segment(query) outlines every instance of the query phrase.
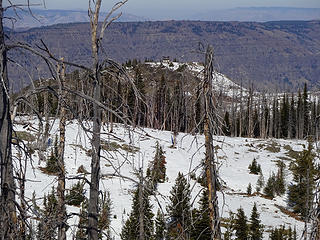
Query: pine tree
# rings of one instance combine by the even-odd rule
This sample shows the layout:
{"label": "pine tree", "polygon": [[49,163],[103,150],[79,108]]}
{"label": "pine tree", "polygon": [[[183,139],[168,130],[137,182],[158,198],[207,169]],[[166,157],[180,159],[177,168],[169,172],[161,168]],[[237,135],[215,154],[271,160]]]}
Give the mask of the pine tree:
{"label": "pine tree", "polygon": [[256,159],[254,158],[252,162],[248,167],[248,168],[250,172],[250,174],[259,174],[260,171],[261,173],[261,165],[257,163]]}
{"label": "pine tree", "polygon": [[246,240],[248,239],[248,235],[249,231],[247,223],[247,217],[246,217],[244,212],[242,208],[240,207],[237,212],[235,220],[234,228],[235,232],[235,234],[238,240]]}
{"label": "pine tree", "polygon": [[288,133],[288,137],[291,138],[295,138],[296,136],[296,112],[295,105],[294,96],[292,93],[290,107],[289,118]]}
{"label": "pine tree", "polygon": [[[99,199],[99,205],[100,212],[98,220],[98,227],[100,232],[99,237],[99,239],[104,239],[111,240],[111,215],[112,203],[109,192],[104,192],[102,199]],[[104,232],[104,234],[101,233]]]}
{"label": "pine tree", "polygon": [[226,222],[226,227],[225,225],[226,230],[223,235],[225,237],[222,239],[227,240],[231,240],[233,235],[233,231],[235,222],[234,213],[233,214],[230,210],[229,215],[229,217],[227,221]]}
{"label": "pine tree", "polygon": [[66,200],[66,204],[76,206],[80,206],[80,205],[85,199],[83,184],[79,181],[77,183],[73,185],[68,193],[65,198]]}
{"label": "pine tree", "polygon": [[145,121],[146,109],[144,102],[145,98],[145,86],[144,81],[142,76],[141,71],[139,67],[137,67],[135,71],[135,77],[134,82],[137,89],[140,95],[140,99],[138,99],[135,103],[135,107],[134,114],[136,119],[134,119],[134,120],[138,126],[143,125],[141,126],[145,125]]}
{"label": "pine tree", "polygon": [[159,208],[157,214],[155,221],[155,233],[154,240],[163,240],[165,239],[166,229],[166,225],[165,221],[164,216],[160,210]]}
{"label": "pine tree", "polygon": [[296,117],[297,121],[296,120],[297,137],[298,139],[302,139],[303,137],[304,124],[303,123],[303,105],[302,98],[300,90],[299,89],[298,96],[297,109],[296,113]]}
{"label": "pine tree", "polygon": [[286,93],[283,97],[282,105],[280,111],[280,115],[281,137],[286,138],[288,135],[288,131],[289,113],[289,105],[287,96]]}
{"label": "pine tree", "polygon": [[309,135],[309,113],[310,107],[309,103],[308,98],[307,84],[305,82],[304,86],[303,97],[302,105],[303,113],[303,137],[305,137]]}
{"label": "pine tree", "polygon": [[286,190],[285,181],[285,172],[284,174],[285,167],[285,163],[283,161],[279,161],[277,162],[278,170],[275,181],[274,189],[276,194],[280,196],[284,194]]}
{"label": "pine tree", "polygon": [[170,202],[167,208],[168,216],[170,217],[169,230],[169,239],[188,239],[190,234],[191,228],[191,210],[190,201],[191,195],[190,186],[183,174],[179,172],[177,177],[175,181],[175,184],[170,192],[171,196],[170,197]]}
{"label": "pine tree", "polygon": [[264,186],[265,182],[264,181],[264,177],[262,173],[262,170],[259,174],[259,177],[257,181],[256,187],[256,191],[259,193]]}
{"label": "pine tree", "polygon": [[253,240],[261,240],[263,236],[263,226],[260,224],[261,222],[259,218],[259,215],[257,210],[256,203],[254,203],[254,205],[252,209],[250,220],[249,231],[250,239]]}
{"label": "pine tree", "polygon": [[41,218],[38,225],[37,238],[38,239],[43,239],[52,240],[56,239],[57,235],[57,213],[58,215],[57,208],[58,204],[57,200],[55,196],[56,195],[53,186],[51,193],[50,193],[46,196],[45,194],[43,202],[43,208],[41,211]]}
{"label": "pine tree", "polygon": [[166,111],[165,110],[167,88],[166,84],[166,80],[164,75],[162,75],[158,85],[157,88],[157,90],[155,98],[155,104],[156,108],[155,110],[156,122],[157,126],[154,126],[160,129],[164,122],[164,115]]}
{"label": "pine tree", "polygon": [[[139,188],[138,186],[134,193],[132,205],[132,209],[129,217],[125,223],[125,224],[120,235],[121,239],[124,240],[138,240],[139,238],[139,217],[140,213],[139,198]],[[153,218],[154,214],[152,212],[152,206],[150,203],[149,196],[146,191],[143,194],[143,206],[144,214],[143,223],[144,229],[145,239],[151,239],[153,232],[154,227]]]}
{"label": "pine tree", "polygon": [[292,231],[292,229],[290,226],[287,230],[285,227],[286,226],[280,226],[279,228],[275,227],[276,228],[272,229],[269,237],[270,240],[297,240],[296,234],[296,230]]}
{"label": "pine tree", "polygon": [[259,137],[260,135],[260,125],[259,116],[258,109],[255,107],[253,115],[253,131],[254,137]]}
{"label": "pine tree", "polygon": [[87,235],[88,219],[88,213],[87,209],[88,207],[88,201],[86,198],[81,204],[81,208],[80,210],[78,228],[76,234],[76,240],[85,240],[89,237]]}
{"label": "pine tree", "polygon": [[272,173],[270,177],[268,179],[266,185],[264,189],[264,194],[268,197],[273,198],[275,196],[275,192],[274,185],[275,187],[276,178],[274,173]]}
{"label": "pine tree", "polygon": [[194,210],[193,213],[194,213],[192,217],[193,221],[193,225],[194,227],[191,234],[191,239],[195,239],[194,240],[198,239],[207,240],[211,240],[211,234],[210,221],[209,210],[208,212],[209,206],[208,191],[206,188],[202,193],[202,195],[199,201],[199,209]]}
{"label": "pine tree", "polygon": [[165,181],[166,173],[166,164],[165,157],[164,152],[158,141],[156,144],[156,150],[154,158],[152,162],[151,161],[151,165],[147,170],[147,177],[149,181],[151,184],[152,189],[156,189],[158,183],[162,183]]}
{"label": "pine tree", "polygon": [[223,134],[226,136],[230,136],[231,134],[230,130],[231,128],[230,126],[229,113],[230,112],[226,111],[224,119],[224,124],[222,128]]}
{"label": "pine tree", "polygon": [[314,160],[315,156],[313,149],[313,144],[309,140],[308,148],[303,150],[299,157],[297,158],[295,163],[292,169],[293,176],[293,180],[296,184],[291,184],[288,189],[288,203],[289,207],[292,207],[295,213],[300,213],[303,217],[307,217],[311,206],[313,197],[313,193],[315,186],[315,177],[319,174],[315,168]]}
{"label": "pine tree", "polygon": [[249,183],[247,189],[247,194],[250,195],[252,194],[252,188],[251,183]]}

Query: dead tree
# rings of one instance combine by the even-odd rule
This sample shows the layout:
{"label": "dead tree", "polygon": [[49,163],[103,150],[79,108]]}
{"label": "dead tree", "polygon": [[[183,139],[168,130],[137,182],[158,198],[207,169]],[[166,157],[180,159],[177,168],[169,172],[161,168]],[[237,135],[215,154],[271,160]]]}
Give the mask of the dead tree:
{"label": "dead tree", "polygon": [[205,157],[205,166],[207,185],[208,191],[210,219],[211,231],[211,239],[221,239],[220,220],[219,213],[217,192],[218,188],[218,177],[216,164],[214,155],[213,136],[215,129],[215,123],[216,119],[214,111],[215,109],[215,105],[212,87],[213,69],[213,47],[209,45],[207,49],[205,63],[205,71],[203,87],[204,105],[205,114],[204,123],[205,147],[206,148]]}
{"label": "dead tree", "polygon": [[[96,103],[93,103],[93,122],[92,145],[91,175],[90,188],[90,193],[88,205],[88,238],[94,240],[98,240],[98,204],[99,192],[100,170],[100,155],[101,145],[100,141],[101,121],[101,117],[102,115],[101,110]],[[100,79],[101,75],[99,69],[99,61],[98,50],[99,46],[98,43],[99,41],[97,36],[99,13],[101,5],[101,0],[95,1],[95,8],[94,13],[89,6],[89,12],[91,31],[91,41],[93,64],[93,72],[91,77],[93,78],[93,100],[100,102]]]}
{"label": "dead tree", "polygon": [[139,170],[139,184],[138,189],[139,193],[139,240],[143,240],[145,239],[144,226],[144,198],[143,193],[144,195],[143,176],[143,172],[141,168]]}
{"label": "dead tree", "polygon": [[5,44],[5,37],[3,25],[3,16],[4,10],[3,1],[0,0],[0,71],[0,75],[1,79],[0,84],[1,86],[0,93],[0,155],[1,181],[0,204],[0,239],[14,239],[17,232],[17,223],[15,201],[15,187],[13,171],[12,153],[11,149],[12,133],[12,123],[10,115],[9,81],[7,71],[7,54]]}
{"label": "dead tree", "polygon": [[[99,235],[98,224],[99,209],[98,208],[99,191],[100,171],[100,155],[101,145],[100,138],[102,110],[96,102],[100,102],[101,96],[100,86],[101,82],[101,72],[103,65],[99,61],[99,51],[105,30],[113,21],[117,19],[120,15],[109,19],[111,15],[127,1],[120,2],[115,5],[104,20],[101,27],[100,32],[98,32],[99,14],[102,0],[92,1],[94,0],[89,0],[89,8],[88,12],[90,20],[91,34],[91,40],[92,56],[93,62],[91,76],[93,84],[93,97],[94,102],[92,103],[93,107],[92,148],[91,171],[90,192],[88,207],[88,240],[97,240]],[[90,6],[94,4],[94,9]]]}
{"label": "dead tree", "polygon": [[60,134],[59,139],[60,139],[59,143],[58,152],[58,168],[59,166],[58,181],[57,191],[58,199],[58,240],[66,240],[66,222],[67,218],[65,202],[65,165],[64,161],[65,143],[65,138],[66,116],[66,93],[63,89],[65,84],[65,65],[59,63],[58,68],[58,78],[60,81],[60,115],[59,130]]}

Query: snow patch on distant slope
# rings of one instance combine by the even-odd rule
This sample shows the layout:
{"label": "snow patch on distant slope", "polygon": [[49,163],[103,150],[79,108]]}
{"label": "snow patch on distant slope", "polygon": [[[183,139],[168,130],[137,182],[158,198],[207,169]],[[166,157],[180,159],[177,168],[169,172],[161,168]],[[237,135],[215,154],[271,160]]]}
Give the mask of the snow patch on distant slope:
{"label": "snow patch on distant slope", "polygon": [[[217,93],[218,94],[222,94],[229,97],[236,96],[240,96],[241,90],[242,92],[242,96],[247,96],[248,94],[248,90],[242,87],[235,83],[230,79],[221,73],[215,71],[213,74],[212,79],[213,83],[213,88]],[[164,62],[149,62],[145,63],[155,68],[157,67],[161,67],[166,68],[172,71],[176,71],[181,68],[181,69],[185,67],[197,77],[203,80],[204,68],[203,64],[196,62],[185,63],[166,61],[162,61]]]}

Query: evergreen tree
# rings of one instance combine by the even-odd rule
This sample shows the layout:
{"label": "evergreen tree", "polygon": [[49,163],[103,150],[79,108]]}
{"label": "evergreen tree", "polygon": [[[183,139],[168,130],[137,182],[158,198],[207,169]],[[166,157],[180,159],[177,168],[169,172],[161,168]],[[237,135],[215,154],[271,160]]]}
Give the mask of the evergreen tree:
{"label": "evergreen tree", "polygon": [[290,226],[287,230],[285,227],[286,226],[280,226],[279,228],[275,227],[277,228],[272,229],[269,237],[270,240],[297,240],[296,234],[296,230],[292,231],[292,229]]}
{"label": "evergreen tree", "polygon": [[270,177],[268,179],[266,185],[264,189],[264,194],[268,197],[273,198],[275,195],[275,191],[274,187],[276,180],[276,178],[273,172]]}
{"label": "evergreen tree", "polygon": [[43,208],[41,211],[41,217],[38,225],[37,238],[38,239],[43,239],[52,240],[56,239],[57,235],[57,213],[58,215],[57,208],[58,204],[57,200],[55,196],[56,195],[53,186],[51,193],[50,193],[46,196],[45,194],[43,202]]}
{"label": "evergreen tree", "polygon": [[283,97],[282,104],[280,112],[281,130],[281,137],[286,138],[288,135],[288,131],[289,113],[289,107],[288,98],[286,94]]}
{"label": "evergreen tree", "polygon": [[139,67],[137,67],[135,71],[135,75],[134,82],[137,89],[139,93],[140,97],[135,103],[135,108],[134,113],[135,111],[135,117],[134,122],[135,121],[137,125],[145,125],[145,122],[146,108],[144,103],[145,99],[145,94],[146,94],[145,90],[145,86],[141,71]]}
{"label": "evergreen tree", "polygon": [[303,137],[305,137],[309,135],[309,115],[310,107],[309,103],[308,98],[307,84],[305,82],[304,86],[302,107],[303,111]]}
{"label": "evergreen tree", "polygon": [[[98,220],[98,227],[100,232],[99,237],[99,239],[104,239],[111,240],[111,215],[112,203],[109,192],[104,192],[102,199],[99,199],[99,206],[100,212]],[[101,233],[104,232],[104,234]]]}
{"label": "evergreen tree", "polygon": [[226,136],[230,136],[231,134],[230,130],[231,128],[230,126],[229,113],[227,110],[225,113],[224,122],[224,124],[222,128],[223,134]]}
{"label": "evergreen tree", "polygon": [[165,221],[164,216],[160,210],[159,208],[157,214],[155,221],[155,233],[154,240],[163,240],[165,239],[166,229],[166,225]]}
{"label": "evergreen tree", "polygon": [[293,93],[291,97],[290,111],[289,118],[288,133],[288,137],[291,138],[295,138],[296,136],[296,114],[295,103]]}
{"label": "evergreen tree", "polygon": [[170,217],[169,230],[169,239],[188,239],[190,234],[191,228],[191,210],[190,201],[191,195],[190,186],[183,174],[179,172],[177,177],[175,181],[175,184],[170,192],[171,196],[170,197],[170,202],[167,208],[168,216]]}
{"label": "evergreen tree", "polygon": [[293,208],[294,213],[300,213],[302,216],[307,217],[311,206],[312,205],[313,193],[315,185],[315,177],[319,174],[315,167],[314,161],[315,155],[313,151],[313,144],[309,140],[308,148],[303,150],[299,157],[296,160],[292,168],[293,180],[295,183],[290,185],[288,189],[288,205]]}
{"label": "evergreen tree", "polygon": [[259,174],[259,177],[257,181],[256,187],[256,191],[259,193],[264,186],[265,182],[264,181],[264,177],[262,173],[262,170]]}
{"label": "evergreen tree", "polygon": [[252,209],[250,220],[249,231],[250,239],[253,240],[261,240],[263,236],[263,226],[260,224],[261,222],[259,218],[259,215],[257,210],[256,203],[254,203],[254,205]]}
{"label": "evergreen tree", "polygon": [[203,131],[203,124],[201,120],[202,117],[201,112],[201,95],[200,97],[201,91],[201,87],[198,85],[196,89],[194,104],[194,119],[195,131],[198,133],[202,133]]}
{"label": "evergreen tree", "polygon": [[80,206],[80,205],[85,199],[83,184],[79,181],[77,183],[73,185],[68,193],[65,198],[66,200],[66,204],[72,205],[75,206]]}
{"label": "evergreen tree", "polygon": [[277,162],[278,170],[275,181],[274,190],[275,188],[275,193],[280,196],[284,194],[286,189],[285,182],[285,172],[284,174],[285,168],[285,163],[283,161],[279,161]]}
{"label": "evergreen tree", "polygon": [[254,137],[259,137],[260,135],[260,126],[259,115],[258,110],[255,106],[255,109],[253,115],[253,131]]}
{"label": "evergreen tree", "polygon": [[202,193],[202,195],[199,201],[199,209],[194,210],[193,219],[193,225],[194,227],[191,234],[191,239],[194,240],[198,239],[207,240],[211,240],[211,232],[210,221],[209,210],[208,212],[209,206],[208,191],[206,188]]}
{"label": "evergreen tree", "polygon": [[252,194],[252,188],[251,183],[249,183],[247,189],[247,194],[250,195]]}
{"label": "evergreen tree", "polygon": [[248,235],[249,231],[247,223],[247,217],[246,217],[244,212],[242,208],[240,207],[237,212],[235,220],[234,228],[235,232],[235,234],[238,240],[246,240],[248,239]]}
{"label": "evergreen tree", "polygon": [[150,163],[152,164],[147,170],[147,179],[150,181],[152,189],[156,189],[158,183],[162,183],[165,181],[166,173],[166,164],[165,157],[164,152],[158,141],[156,144],[156,150],[154,158],[152,162]]}
{"label": "evergreen tree", "polygon": [[[139,220],[140,213],[139,198],[139,188],[138,186],[134,193],[132,205],[132,209],[129,217],[125,223],[121,232],[120,236],[122,240],[138,240],[139,238],[139,225],[140,227]],[[144,229],[145,239],[151,239],[153,235],[153,230],[154,226],[153,219],[154,214],[152,212],[152,206],[150,203],[149,196],[146,191],[144,191],[143,196],[143,211],[144,209],[143,223]]]}
{"label": "evergreen tree", "polygon": [[76,234],[76,240],[85,240],[89,237],[87,235],[88,217],[88,210],[87,212],[88,205],[88,201],[86,198],[81,204],[80,214],[79,215],[79,219],[78,228]]}
{"label": "evergreen tree", "polygon": [[225,225],[226,230],[223,235],[224,238],[222,239],[227,240],[231,240],[233,235],[234,223],[235,223],[234,212],[233,214],[230,210],[229,215],[229,217],[226,223],[226,227]]}
{"label": "evergreen tree", "polygon": [[278,171],[276,176],[273,171],[272,173],[268,180],[264,189],[264,194],[268,197],[272,198],[278,195],[280,196],[284,194],[286,189],[285,188],[285,183],[284,176],[285,165],[282,161],[278,161],[277,166],[278,164]]}
{"label": "evergreen tree", "polygon": [[[99,206],[98,204],[99,209],[98,224],[99,233],[98,238],[101,239],[105,239],[110,240],[112,239],[111,234],[110,228],[111,220],[111,212],[112,204],[109,192],[104,192],[102,198],[99,197]],[[86,198],[82,201],[80,210],[78,228],[76,234],[76,240],[83,240],[88,239],[87,226],[88,228],[88,199]]]}
{"label": "evergreen tree", "polygon": [[157,87],[157,90],[155,100],[156,109],[155,110],[156,122],[158,126],[155,127],[159,128],[163,125],[164,121],[164,115],[166,111],[165,110],[167,88],[166,84],[166,80],[164,75],[162,75]]}
{"label": "evergreen tree", "polygon": [[261,165],[257,163],[256,159],[254,158],[252,162],[248,167],[249,170],[251,174],[259,174],[260,171],[261,173]]}
{"label": "evergreen tree", "polygon": [[303,122],[303,107],[302,98],[300,90],[299,89],[298,96],[297,108],[296,115],[296,120],[297,118],[296,125],[297,132],[296,134],[298,139],[302,139],[303,137],[303,131],[304,127]]}

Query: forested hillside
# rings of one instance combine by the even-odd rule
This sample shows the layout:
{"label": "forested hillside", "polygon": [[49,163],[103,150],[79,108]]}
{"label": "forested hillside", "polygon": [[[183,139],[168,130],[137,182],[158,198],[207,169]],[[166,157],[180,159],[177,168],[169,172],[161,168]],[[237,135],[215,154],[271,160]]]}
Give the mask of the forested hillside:
{"label": "forested hillside", "polygon": [[[104,122],[129,123],[135,126],[167,130],[174,132],[203,133],[204,129],[203,122],[203,117],[205,113],[203,97],[201,92],[204,67],[202,63],[155,62],[140,63],[136,60],[130,60],[124,65],[134,82],[136,89],[122,81],[116,81],[104,74],[103,79],[102,98],[104,103],[114,111],[120,111],[126,115],[125,122],[116,114],[109,114],[103,117]],[[309,92],[307,84],[294,93],[288,93],[268,94],[258,91],[252,87],[247,89],[236,84],[222,74],[215,72],[213,76],[213,87],[216,97],[216,111],[219,116],[215,121],[222,127],[217,128],[215,134],[236,137],[305,139],[309,136],[319,135],[320,123],[318,118],[320,111],[318,96],[317,92]],[[76,92],[86,88],[82,78],[89,78],[83,73],[76,71],[67,75],[67,82]],[[90,115],[90,111],[83,109],[81,101],[73,97],[67,100],[73,110],[70,114],[70,118]],[[39,95],[35,106],[41,114],[44,110],[43,96]],[[50,103],[53,108],[51,113],[55,113],[58,106],[58,99],[50,95]],[[19,112],[29,112],[31,108],[27,105],[19,105]],[[52,81],[41,82],[36,81],[35,85],[52,86]],[[135,95],[135,90],[141,94],[138,99]],[[110,88],[117,90],[110,92]],[[27,91],[31,86],[21,92]],[[17,92],[16,96],[22,94]]]}
{"label": "forested hillside", "polygon": [[[286,21],[261,23],[249,22],[212,22],[190,21],[161,21],[157,22],[146,22],[114,23],[109,27],[103,40],[101,58],[109,57],[122,63],[130,59],[139,59],[143,62],[146,58],[156,61],[161,60],[163,56],[170,56],[171,60],[176,59],[182,62],[203,61],[203,56],[199,47],[199,43],[213,45],[215,49],[216,64],[220,72],[224,74],[237,83],[249,87],[251,83],[258,89],[268,91],[302,89],[305,82],[311,90],[319,87],[318,78],[320,71],[319,67],[320,37],[320,21]],[[41,45],[40,39],[47,45],[52,53],[58,56],[64,56],[67,60],[82,64],[90,63],[90,39],[89,24],[83,23],[61,24],[48,27],[37,28],[22,32],[8,34],[11,42],[24,41],[32,46]],[[19,59],[19,63],[23,66],[32,65],[31,76],[35,79],[40,75],[48,72],[44,63],[38,58],[33,58],[27,53],[11,52],[11,57]],[[15,66],[9,70],[16,86],[22,84],[24,79],[30,81],[21,68]]]}

